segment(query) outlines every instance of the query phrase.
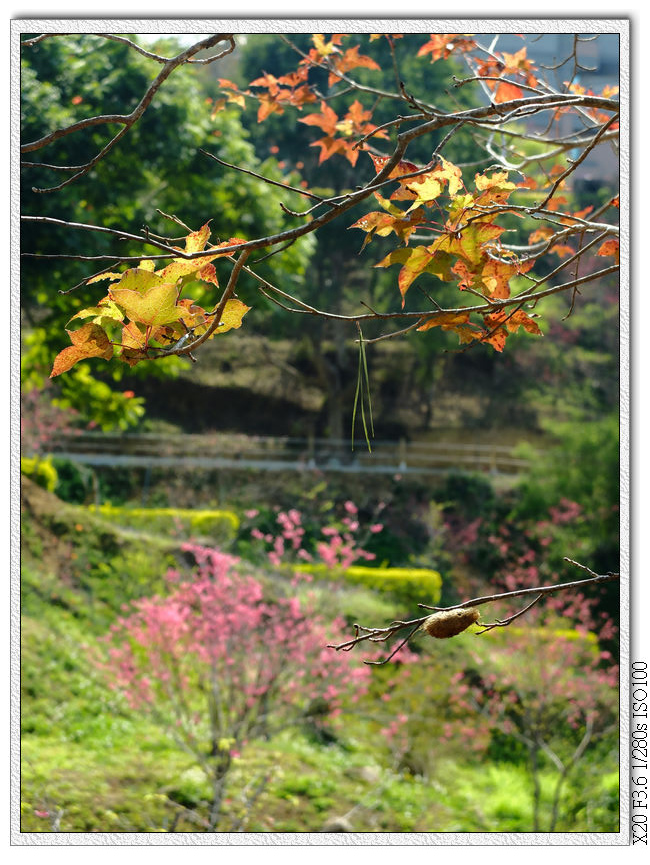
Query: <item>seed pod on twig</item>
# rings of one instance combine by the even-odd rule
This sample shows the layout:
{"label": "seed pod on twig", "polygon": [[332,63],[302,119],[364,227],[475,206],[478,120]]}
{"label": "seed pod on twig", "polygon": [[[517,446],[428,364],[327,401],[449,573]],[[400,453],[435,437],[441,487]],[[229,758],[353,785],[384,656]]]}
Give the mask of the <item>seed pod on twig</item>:
{"label": "seed pod on twig", "polygon": [[443,611],[435,613],[427,618],[422,625],[422,629],[429,635],[436,638],[449,638],[455,636],[465,630],[472,624],[478,621],[480,616],[478,610],[474,608],[468,608],[466,609],[458,609]]}

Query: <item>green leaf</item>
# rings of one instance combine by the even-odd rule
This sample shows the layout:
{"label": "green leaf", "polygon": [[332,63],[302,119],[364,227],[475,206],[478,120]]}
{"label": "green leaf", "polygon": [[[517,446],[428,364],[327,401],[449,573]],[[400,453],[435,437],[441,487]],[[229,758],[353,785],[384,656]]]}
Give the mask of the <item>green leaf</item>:
{"label": "green leaf", "polygon": [[139,268],[131,268],[123,273],[117,285],[111,287],[110,291],[111,295],[118,289],[122,289],[141,293],[141,294],[153,287],[162,285],[171,281],[151,271]]}
{"label": "green leaf", "polygon": [[125,288],[111,288],[110,297],[123,308],[129,319],[150,326],[157,326],[167,324],[177,320],[185,313],[184,309],[176,305],[178,293],[175,283],[165,283],[155,286],[142,293],[138,291]]}
{"label": "green leaf", "polygon": [[87,318],[92,317],[92,323],[96,324],[102,327],[111,323],[121,323],[124,318],[124,314],[114,302],[110,300],[101,301],[98,306],[85,308],[74,315],[67,324],[78,318]]}

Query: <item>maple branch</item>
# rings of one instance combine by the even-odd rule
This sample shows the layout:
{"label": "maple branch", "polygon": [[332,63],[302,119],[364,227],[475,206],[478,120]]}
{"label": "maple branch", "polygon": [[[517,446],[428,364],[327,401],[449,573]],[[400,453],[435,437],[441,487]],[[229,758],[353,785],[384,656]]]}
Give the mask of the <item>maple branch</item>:
{"label": "maple branch", "polygon": [[[166,58],[146,50],[141,46],[127,38],[113,34],[104,34],[100,33],[88,34],[66,33],[59,32],[42,34],[31,39],[21,41],[21,45],[27,47],[31,47],[43,41],[44,39],[65,36],[89,35],[114,41],[128,46],[143,56],[156,62],[163,63],[169,62],[170,58]],[[207,62],[202,60],[191,59],[186,62],[194,64]],[[208,58],[208,62],[218,58],[214,57]]]}
{"label": "maple branch", "polygon": [[[170,58],[166,58],[152,52],[148,51],[128,38],[112,34],[90,34],[92,35],[104,38],[122,44],[124,44],[133,49],[138,53],[147,58],[162,64],[169,62]],[[186,62],[194,62],[193,60],[189,60]]]}
{"label": "maple branch", "polygon": [[[350,193],[346,194],[336,206],[306,224],[255,240],[220,248],[220,254],[226,254],[244,249],[257,249],[279,244],[312,233],[369,197],[375,190],[381,188],[384,183],[391,181],[390,174],[400,161],[408,142],[403,142],[397,146],[382,169],[369,183]],[[24,216],[20,220],[60,225],[75,228],[112,233],[127,239],[143,241],[141,237],[107,228],[79,223],[69,223],[52,217]],[[50,256],[25,253],[21,254],[37,257],[71,258],[77,260],[99,260],[107,258],[114,259],[114,255],[95,256],[57,255]],[[184,254],[174,250],[175,256],[189,259],[203,257],[207,251]],[[401,180],[427,173],[428,167],[402,176]],[[142,256],[123,256],[121,261],[140,260]],[[147,240],[153,245],[166,250],[166,245]],[[148,256],[148,260],[157,260],[166,256]],[[330,200],[326,199],[321,203],[328,204]]]}
{"label": "maple branch", "polygon": [[[373,338],[368,338],[364,339],[364,343],[367,344],[375,343],[403,335],[417,328],[425,320],[425,316],[421,316],[405,328],[378,336]],[[375,317],[379,317],[379,313],[374,313]]]}
{"label": "maple branch", "polygon": [[[591,585],[600,585],[620,578],[620,574],[609,572],[603,575],[596,574],[591,568],[565,557],[566,561],[591,574],[588,579],[545,586],[527,588],[484,596],[446,607],[432,606],[420,603],[419,607],[437,613],[446,613],[453,610],[464,610],[490,603],[507,600],[528,595],[535,594],[535,599],[521,610],[506,619],[486,624],[477,621],[478,626],[484,629],[473,632],[478,636],[496,627],[506,626],[537,604],[543,597],[557,592],[578,590]],[[395,620],[385,627],[365,627],[354,623],[355,637],[337,645],[331,644],[327,647],[340,651],[349,651],[359,644],[368,641],[374,643],[385,642],[403,630],[409,628],[408,634],[387,657],[379,661],[363,661],[367,664],[383,665],[392,659],[395,655],[431,617],[429,615],[409,620]]]}
{"label": "maple branch", "polygon": [[570,84],[575,76],[576,70],[581,69],[595,71],[589,67],[582,66],[579,62],[577,56],[577,47],[580,42],[586,42],[593,41],[594,37],[582,37],[578,34],[575,34],[573,40],[573,48],[571,53],[566,57],[555,64],[540,64],[540,67],[548,71],[555,71],[561,68],[572,60],[574,61],[574,73],[569,83]]}
{"label": "maple branch", "polygon": [[27,47],[31,47],[37,44],[46,39],[61,36],[68,36],[74,34],[66,33],[45,33],[27,40],[22,40],[20,44]]}
{"label": "maple branch", "polygon": [[354,144],[353,149],[360,149],[364,143],[377,134],[377,132],[397,126],[409,121],[424,119],[431,116],[430,114],[422,114],[405,116],[401,115],[376,127],[370,132],[358,139]]}
{"label": "maple branch", "polygon": [[[567,259],[561,261],[558,266],[541,279],[534,282],[527,291],[533,290],[544,282],[546,282],[566,267],[575,261],[577,261],[592,247],[605,239],[610,233],[618,234],[618,230],[604,230],[585,245],[580,247],[576,252]],[[565,236],[570,236],[577,230],[572,228],[568,230],[556,233],[546,242],[545,247],[542,251],[545,251]],[[586,232],[585,228],[577,229],[582,238]],[[535,258],[539,257],[540,253],[536,253]]]}
{"label": "maple branch", "polygon": [[[469,217],[458,230],[462,231],[473,222],[480,221],[487,215],[499,215],[509,212],[520,213],[533,219],[540,220],[560,226],[566,226],[567,221],[574,223],[581,228],[587,228],[591,230],[605,230],[609,233],[614,233],[618,234],[620,230],[618,226],[604,223],[595,223],[577,215],[539,208],[533,208],[523,205],[508,204],[489,207],[475,205],[476,215]],[[563,228],[563,232],[571,230]]]}
{"label": "maple branch", "polygon": [[[611,266],[579,278],[575,278],[566,283],[548,288],[531,294],[530,291],[538,285],[542,284],[548,280],[548,277],[543,278],[537,282],[534,286],[517,295],[513,298],[499,303],[500,306],[510,305],[510,302],[517,302],[521,301],[536,302],[540,299],[549,295],[562,292],[579,285],[602,278],[613,273],[618,273],[620,269],[618,265]],[[474,309],[478,312],[482,310]]]}
{"label": "maple branch", "polygon": [[459,88],[469,83],[476,82],[481,82],[492,81],[509,84],[518,88],[518,89],[525,90],[542,95],[546,95],[544,91],[538,88],[519,82],[510,80],[502,76],[477,75],[462,79],[458,79],[455,75],[453,75],[454,87]]}
{"label": "maple branch", "polygon": [[186,253],[163,242],[149,237],[143,238],[142,236],[102,226],[67,221],[52,217],[21,215],[21,221],[42,224],[54,225],[75,230],[86,230],[113,235],[121,240],[130,240],[147,244],[159,249],[167,251],[167,255],[149,256],[118,256],[114,254],[108,255],[86,256],[62,254],[54,254],[44,255],[37,253],[24,252],[20,255],[42,258],[64,258],[78,260],[95,260],[110,259],[118,262],[139,261],[146,257],[154,260],[167,259],[171,256],[185,258],[199,257],[206,253]]}
{"label": "maple branch", "polygon": [[524,614],[539,602],[542,598],[544,594],[539,594],[531,602],[518,612],[505,619],[498,619],[492,623],[481,623],[482,626],[482,630],[474,632],[478,635],[486,632],[496,627],[504,627],[508,625],[517,618]]}
{"label": "maple branch", "polygon": [[398,136],[398,147],[401,137],[404,148],[412,140],[446,126],[462,123],[473,123],[478,122],[496,124],[501,124],[517,118],[522,111],[534,113],[543,110],[548,110],[552,108],[578,106],[598,108],[615,112],[621,108],[616,100],[593,96],[562,96],[551,94],[546,96],[527,97],[465,110],[445,115],[440,115]]}
{"label": "maple branch", "polygon": [[[512,307],[520,308],[524,303],[534,304],[544,297],[570,289],[618,271],[616,265],[547,289],[536,290],[554,275],[602,237],[602,235],[583,248],[581,253],[562,263],[555,269],[518,295],[503,299],[485,298],[483,304],[446,309],[438,306],[434,309],[414,312],[402,310],[397,312],[381,313],[374,311],[362,314],[344,315],[323,310],[306,303],[274,286],[246,267],[245,271],[263,285],[262,294],[278,306],[294,314],[306,314],[326,319],[355,323],[371,321],[388,321],[392,319],[409,319],[413,322],[403,329],[373,338],[367,341],[372,342],[394,337],[413,330],[424,322],[445,315],[463,313],[485,314]],[[171,256],[180,259],[190,259],[205,256],[211,249],[193,253],[186,253],[148,235],[145,239],[139,236],[104,227],[75,223],[70,223],[50,217],[28,217],[22,217],[27,221],[55,224],[77,229],[97,231],[110,234],[124,240],[136,240],[166,251],[164,255],[117,256],[113,255],[93,256],[51,256],[56,258],[67,257],[84,260],[109,259],[114,263],[119,262],[167,259]],[[160,351],[156,358],[182,353],[187,355],[203,341],[196,343],[190,334],[185,334],[173,347]],[[219,247],[219,252],[222,256],[230,249],[242,251],[266,245],[266,238],[257,242],[244,243],[231,247]],[[294,305],[290,307],[276,299],[280,297]],[[482,341],[478,339],[469,345]],[[269,292],[277,296],[272,298]]]}
{"label": "maple branch", "polygon": [[[436,309],[425,311],[401,311],[382,313],[374,311],[370,313],[346,315],[328,312],[305,303],[272,285],[255,274],[251,273],[259,281],[264,283],[266,288],[300,307],[299,309],[286,307],[289,311],[300,314],[308,314],[334,320],[354,323],[375,320],[408,319],[417,319],[417,325],[421,320],[459,313],[491,313],[514,305],[518,306],[524,303],[535,303],[542,298],[606,276],[619,270],[617,264],[602,270],[541,291],[531,291],[548,280],[550,274],[536,282],[534,286],[510,298],[498,299],[485,298],[484,304],[467,307],[442,308],[438,305]],[[376,341],[371,339],[365,342]]]}

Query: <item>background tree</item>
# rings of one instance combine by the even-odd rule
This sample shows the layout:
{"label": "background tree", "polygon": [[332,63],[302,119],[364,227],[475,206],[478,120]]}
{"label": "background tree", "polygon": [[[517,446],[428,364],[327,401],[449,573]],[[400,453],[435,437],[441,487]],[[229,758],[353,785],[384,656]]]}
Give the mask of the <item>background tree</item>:
{"label": "background tree", "polygon": [[[394,114],[401,81],[407,81],[415,97],[435,91],[448,108],[469,107],[472,98],[468,90],[451,96],[447,89],[452,74],[460,74],[463,66],[453,57],[432,67],[419,62],[416,55],[422,39],[412,33],[397,37],[384,36],[364,46],[364,54],[372,62],[356,71],[356,79],[369,90],[358,94],[358,101],[367,110],[372,110],[375,123],[389,122]],[[317,249],[310,266],[313,279],[305,283],[301,295],[307,302],[352,312],[361,296],[373,309],[384,311],[391,309],[394,288],[389,273],[368,266],[369,252],[364,252],[356,232],[342,232],[337,224],[325,225],[316,237]],[[314,374],[327,395],[325,424],[331,438],[346,438],[356,382],[354,357],[356,332],[344,323],[311,318],[305,322],[286,316],[275,316],[275,324],[265,320],[264,326],[303,343]],[[287,166],[296,166],[312,188],[323,192],[353,188],[369,172],[362,159],[353,165],[341,156],[320,161],[321,149],[313,147],[314,127],[300,122],[294,127],[286,123],[284,115],[270,114],[260,125],[256,121],[258,106],[253,102],[245,110],[246,125],[258,150],[279,153]],[[236,80],[243,87],[258,76],[259,69],[278,78],[313,47],[310,35],[292,34],[279,40],[271,36],[261,36],[246,42],[239,58]],[[443,349],[454,344],[447,334],[436,334],[426,342],[413,340],[413,375],[417,381],[426,376],[425,369]],[[326,71],[316,69],[309,75],[322,94],[333,94],[327,103],[342,116],[347,112],[345,98],[336,96],[336,86],[329,88]],[[462,165],[469,161],[475,149],[470,135],[463,131],[449,144],[453,160]],[[440,140],[440,134],[431,141],[415,140],[411,157],[424,165],[430,157],[432,146]],[[350,211],[350,224],[364,215],[364,207],[360,206]],[[387,253],[391,247],[388,241],[377,237],[376,246]],[[377,96],[376,89],[393,94],[393,98]],[[384,416],[381,427],[388,429],[391,421]],[[375,384],[375,397],[381,400],[380,386]],[[368,348],[371,363],[373,347]],[[430,380],[423,384],[429,390]]]}
{"label": "background tree", "polygon": [[[554,603],[552,611],[530,621],[504,644],[489,646],[487,656],[474,653],[474,661],[453,676],[449,702],[455,710],[455,720],[446,725],[443,737],[450,740],[461,738],[472,742],[472,748],[479,753],[491,752],[507,759],[525,758],[530,782],[532,806],[532,831],[556,831],[562,827],[564,788],[589,748],[617,725],[618,667],[614,664],[603,665],[603,660],[611,661],[610,653],[600,649],[595,632],[599,627],[586,608],[580,616],[581,623],[575,630],[571,627],[575,614],[562,600]],[[550,769],[556,774],[550,789],[544,789],[542,773]],[[586,597],[578,595],[571,599],[571,604],[591,605]],[[607,628],[611,637],[612,622],[607,620]]]}
{"label": "background tree", "polygon": [[[28,155],[23,166],[21,195],[24,214],[41,214],[64,221],[86,223],[98,218],[104,227],[118,231],[126,223],[154,233],[184,232],[163,216],[170,212],[196,228],[210,218],[213,236],[231,236],[241,229],[264,234],[277,232],[281,225],[280,198],[290,206],[298,201],[249,175],[242,175],[236,184],[212,169],[198,149],[210,142],[211,151],[246,168],[262,169],[274,180],[283,176],[275,158],[268,156],[262,161],[257,158],[235,111],[212,114],[214,87],[198,69],[178,68],[160,88],[151,106],[105,159],[100,160],[88,175],[61,189],[44,194],[38,192],[69,178],[70,172],[53,172]],[[62,36],[37,43],[22,55],[22,139],[32,142],[54,128],[63,128],[88,116],[128,111],[139,103],[149,86],[157,66],[124,43],[87,36]],[[108,234],[95,245],[84,232],[69,233],[63,225],[31,225],[21,238],[27,255],[22,258],[22,313],[29,332],[22,360],[24,386],[28,388],[41,382],[49,373],[51,356],[59,340],[56,334],[89,300],[78,292],[60,293],[88,277],[88,265],[58,255],[110,254],[114,242]],[[125,397],[118,385],[127,369],[93,370],[85,363],[58,381],[61,405],[77,408],[81,417],[107,428],[132,425],[142,413],[142,399]],[[48,159],[60,165],[82,166],[107,144],[106,126],[98,125],[59,139],[48,148]],[[283,254],[259,265],[268,278],[293,281],[303,275],[314,244],[307,236]],[[177,375],[180,365],[171,361],[163,368],[153,364],[145,375]],[[139,245],[124,239],[118,253],[137,254]],[[133,371],[142,378],[141,368]]]}

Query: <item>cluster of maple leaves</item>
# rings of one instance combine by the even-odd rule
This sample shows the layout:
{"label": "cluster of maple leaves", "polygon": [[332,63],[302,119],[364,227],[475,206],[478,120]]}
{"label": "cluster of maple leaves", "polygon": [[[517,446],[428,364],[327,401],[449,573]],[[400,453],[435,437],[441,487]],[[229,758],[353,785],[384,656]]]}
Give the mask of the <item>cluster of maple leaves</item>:
{"label": "cluster of maple leaves", "polygon": [[[145,260],[122,273],[106,272],[89,279],[88,283],[109,279],[112,284],[107,294],[96,306],[82,309],[70,319],[90,319],[80,328],[68,331],[72,344],[57,355],[50,378],[65,372],[79,361],[95,357],[111,360],[115,355],[131,366],[161,353],[187,335],[200,336],[208,330],[212,315],[188,298],[182,297],[185,280],[204,282],[218,288],[219,282],[213,261],[220,257],[232,257],[232,253],[218,253],[219,247],[231,246],[244,241],[234,238],[214,246],[206,255],[191,259],[177,258],[157,272],[153,261]],[[236,298],[230,298],[225,306],[218,325],[209,338],[240,327],[243,317],[250,308]],[[203,252],[210,236],[209,223],[185,238],[185,253]]]}
{"label": "cluster of maple leaves", "polygon": [[[460,168],[438,156],[438,164],[429,171],[416,177],[408,176],[419,169],[411,163],[403,162],[390,174],[398,180],[399,186],[387,201],[378,191],[374,193],[384,212],[373,212],[357,221],[352,227],[366,231],[368,241],[374,234],[387,235],[393,232],[406,243],[417,227],[430,224],[429,210],[446,189],[450,202],[444,229],[430,244],[398,247],[375,266],[379,267],[400,264],[398,283],[403,305],[407,290],[422,273],[431,273],[444,283],[456,280],[459,290],[470,288],[482,296],[497,299],[510,298],[510,279],[531,269],[533,261],[520,262],[514,255],[505,256],[493,246],[506,228],[493,223],[489,209],[495,205],[502,205],[516,186],[507,180],[507,172],[499,171],[489,176],[477,174],[475,178],[476,193],[464,192]],[[499,310],[484,316],[486,329],[470,322],[470,312],[452,312],[434,315],[416,328],[422,332],[436,326],[456,332],[462,344],[479,340],[490,344],[499,351],[503,349],[507,335],[523,326],[529,333],[540,334],[540,329],[534,320],[520,309],[509,313]],[[370,155],[378,173],[387,159]],[[409,201],[409,207],[404,211],[392,203],[395,199]]]}
{"label": "cluster of maple leaves", "polygon": [[[469,320],[473,311],[433,309],[416,323],[420,332],[436,327],[456,333],[461,343],[483,342],[502,352],[508,335],[523,327],[529,334],[541,334],[538,324],[518,303],[498,303],[512,298],[510,281],[531,271],[536,255],[515,253],[499,242],[506,228],[494,222],[496,216],[508,213],[523,217],[522,209],[509,206],[508,199],[516,189],[535,190],[538,183],[530,176],[515,185],[505,169],[476,174],[471,192],[465,185],[460,168],[437,154],[426,167],[402,160],[388,176],[398,185],[387,198],[385,181],[372,192],[381,209],[370,212],[349,227],[366,232],[362,249],[374,238],[394,234],[401,244],[375,266],[400,265],[398,284],[403,308],[406,294],[416,278],[426,273],[479,297],[483,304],[477,315],[482,325]],[[222,256],[232,259],[232,246],[246,241],[237,238],[206,249],[210,232],[207,224],[186,238],[185,253],[206,252],[205,257],[175,259],[159,271],[147,260],[121,274],[108,272],[87,280],[87,284],[102,279],[112,283],[107,296],[94,307],[81,310],[73,318],[90,320],[79,329],[68,331],[72,344],[56,357],[52,377],[66,371],[77,361],[92,357],[119,358],[130,365],[168,353],[185,336],[198,337],[209,329],[212,314],[183,296],[183,287],[194,279],[218,286],[213,260]],[[378,175],[389,160],[366,142],[390,138],[386,129],[372,124],[372,114],[356,97],[340,117],[308,78],[313,68],[328,70],[328,88],[355,85],[346,75],[356,68],[381,69],[372,58],[361,53],[359,45],[343,49],[344,34],[333,34],[329,40],[315,33],[310,51],[302,53],[296,69],[280,77],[266,73],[242,89],[228,79],[218,79],[224,95],[213,104],[213,114],[233,103],[244,109],[247,98],[258,102],[258,122],[289,107],[302,111],[303,107],[318,104],[320,110],[299,118],[300,122],[319,129],[324,135],[311,144],[320,148],[319,163],[340,153],[354,167],[362,150],[369,154]],[[478,45],[470,34],[432,34],[416,54],[434,62],[460,52],[477,78],[487,87],[495,104],[517,99],[538,86],[535,70],[524,48],[513,54],[473,53]],[[555,230],[544,224],[529,235],[529,245],[540,244],[561,257],[573,255],[574,249],[564,241],[554,242]],[[227,302],[213,336],[240,327],[248,307],[234,297]],[[545,202],[545,210],[554,212],[567,203],[558,180],[556,193]],[[607,237],[596,254],[618,258],[618,240]],[[569,226],[592,210],[588,208],[576,214],[559,214],[555,221]],[[556,164],[547,174],[546,181],[562,175],[564,167]],[[409,246],[417,230],[432,241]],[[402,36],[382,34],[391,44]],[[607,120],[602,112],[591,111],[596,120]],[[228,253],[217,252],[223,246],[231,247]],[[580,92],[575,83],[568,91]],[[370,41],[383,36],[371,34]]]}

